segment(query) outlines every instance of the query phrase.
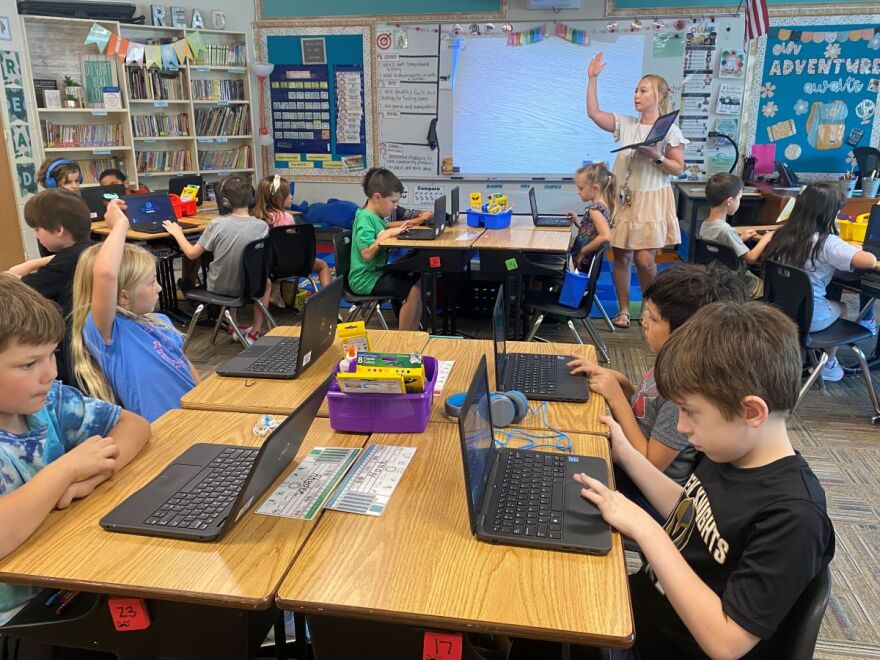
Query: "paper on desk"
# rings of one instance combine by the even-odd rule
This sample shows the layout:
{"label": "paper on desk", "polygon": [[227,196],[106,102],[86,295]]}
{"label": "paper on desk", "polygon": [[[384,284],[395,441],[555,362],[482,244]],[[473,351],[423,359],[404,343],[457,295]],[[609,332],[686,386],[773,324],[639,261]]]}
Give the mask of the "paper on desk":
{"label": "paper on desk", "polygon": [[461,241],[474,240],[480,236],[479,232],[463,232],[456,237],[455,241]]}
{"label": "paper on desk", "polygon": [[454,364],[454,360],[438,360],[438,372],[434,390],[434,396],[439,396],[442,392],[444,386],[450,374]]}
{"label": "paper on desk", "polygon": [[415,452],[415,448],[383,445],[370,445],[360,457],[341,485],[326,504],[326,508],[346,512],[357,513],[374,516],[381,516]]}
{"label": "paper on desk", "polygon": [[328,497],[351,466],[360,451],[355,448],[315,447],[302,461],[297,467],[259,507],[255,513],[299,519],[311,520],[320,509]]}

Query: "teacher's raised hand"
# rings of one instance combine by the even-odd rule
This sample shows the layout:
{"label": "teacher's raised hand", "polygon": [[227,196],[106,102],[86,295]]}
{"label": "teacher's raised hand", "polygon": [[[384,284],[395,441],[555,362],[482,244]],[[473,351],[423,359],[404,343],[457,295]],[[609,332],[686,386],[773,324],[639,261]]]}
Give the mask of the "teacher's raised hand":
{"label": "teacher's raised hand", "polygon": [[588,67],[588,76],[591,78],[597,78],[604,69],[606,64],[603,60],[603,54],[600,50],[590,61]]}

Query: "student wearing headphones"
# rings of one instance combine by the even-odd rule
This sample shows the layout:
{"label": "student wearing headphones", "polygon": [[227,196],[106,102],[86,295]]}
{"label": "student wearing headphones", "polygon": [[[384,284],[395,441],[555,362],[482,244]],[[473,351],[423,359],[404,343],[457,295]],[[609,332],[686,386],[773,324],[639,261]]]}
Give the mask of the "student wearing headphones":
{"label": "student wearing headphones", "polygon": [[50,158],[43,162],[37,173],[37,181],[43,188],[50,189],[57,188],[78,193],[84,178],[77,162],[67,159]]}
{"label": "student wearing headphones", "polygon": [[[222,215],[207,226],[195,245],[189,242],[177,222],[164,221],[163,227],[177,242],[181,250],[188,259],[195,261],[209,250],[215,256],[208,269],[207,289],[213,293],[232,296],[240,295],[242,287],[240,279],[242,253],[247,244],[268,236],[268,225],[250,214],[249,208],[255,205],[255,191],[249,180],[241,176],[233,175],[221,181],[216,190],[218,210]],[[255,341],[261,333],[264,318],[259,306],[254,305],[253,326],[241,330],[250,343]],[[270,304],[271,284],[268,280],[262,301],[266,307]],[[236,310],[230,310],[234,315]]]}

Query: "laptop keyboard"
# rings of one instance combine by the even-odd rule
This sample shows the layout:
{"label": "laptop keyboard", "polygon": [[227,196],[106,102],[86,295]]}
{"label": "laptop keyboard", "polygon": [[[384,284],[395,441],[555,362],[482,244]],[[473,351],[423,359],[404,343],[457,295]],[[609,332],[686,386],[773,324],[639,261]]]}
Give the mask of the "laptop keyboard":
{"label": "laptop keyboard", "polygon": [[261,357],[243,371],[252,373],[283,374],[295,372],[297,365],[300,339],[296,337],[283,339],[270,349],[265,352]]}
{"label": "laptop keyboard", "polygon": [[566,457],[557,455],[525,451],[510,451],[501,453],[504,473],[501,491],[492,525],[493,532],[540,538],[561,539],[563,519],[563,500]]}
{"label": "laptop keyboard", "polygon": [[512,354],[508,356],[508,367],[510,371],[509,385],[526,394],[532,393],[539,394],[555,394],[557,390],[557,357],[552,355]]}
{"label": "laptop keyboard", "polygon": [[259,451],[257,448],[226,448],[207,466],[210,470],[203,479],[192,486],[186,485],[190,490],[181,489],[173,495],[144,521],[145,524],[173,528],[203,530],[209,527],[237,497]]}
{"label": "laptop keyboard", "polygon": [[566,227],[571,224],[569,218],[560,216],[539,216],[537,220],[537,226],[543,226]]}
{"label": "laptop keyboard", "polygon": [[400,236],[400,238],[407,239],[431,239],[435,234],[435,227],[426,227],[424,228],[414,228],[410,229],[405,233]]}

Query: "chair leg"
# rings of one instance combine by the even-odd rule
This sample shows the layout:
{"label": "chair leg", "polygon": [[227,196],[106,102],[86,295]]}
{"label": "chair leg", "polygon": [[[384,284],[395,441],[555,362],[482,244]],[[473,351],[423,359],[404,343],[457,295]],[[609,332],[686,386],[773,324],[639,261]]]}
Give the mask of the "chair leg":
{"label": "chair leg", "polygon": [[856,344],[849,344],[850,347],[856,355],[860,366],[863,379],[865,382],[874,412],[873,422],[876,424],[880,418],[880,402],[876,393],[864,353]]}
{"label": "chair leg", "polygon": [[603,318],[608,329],[612,333],[616,332],[616,328],[611,321],[607,313],[598,297],[594,297],[593,302],[597,306],[600,313]]}
{"label": "chair leg", "polygon": [[381,310],[381,303],[377,302],[375,306],[375,310],[379,318],[379,322],[384,330],[389,330],[389,327],[387,323]]}
{"label": "chair leg", "polygon": [[247,340],[232,317],[231,313],[228,308],[224,308],[224,315],[229,323],[233,330],[233,333],[237,339],[242,345],[245,349],[249,347]]}
{"label": "chair leg", "polygon": [[[809,390],[820,375],[822,369],[828,361],[828,354],[822,350],[819,360],[814,364],[812,372],[802,387],[799,393],[798,398],[791,412],[794,413],[808,390]],[[815,359],[814,357],[808,350],[808,355],[810,355],[810,361],[814,363]]]}
{"label": "chair leg", "polygon": [[544,313],[538,313],[535,320],[530,329],[526,337],[526,341],[533,341],[537,332],[541,325],[543,321],[544,317]]}
{"label": "chair leg", "polygon": [[362,310],[362,318],[366,326],[372,317],[372,316],[378,304],[377,300],[368,304],[366,310]]}
{"label": "chair leg", "polygon": [[182,351],[185,354],[190,340],[199,319],[205,307],[205,304],[199,304],[194,312],[188,327],[184,340]]}
{"label": "chair leg", "polygon": [[277,322],[274,317],[260,299],[255,298],[253,301],[262,311],[269,325],[270,329],[277,327]]}
{"label": "chair leg", "polygon": [[[227,308],[225,306],[221,307],[221,308],[210,339],[210,343],[212,346],[215,344],[217,335],[220,327],[222,323],[225,318],[225,313],[227,312]],[[238,327],[233,322],[232,327]]]}
{"label": "chair leg", "polygon": [[572,319],[568,319],[567,326],[572,334],[573,334],[578,344],[583,344],[583,341],[575,327]]}
{"label": "chair leg", "polygon": [[356,318],[356,314],[359,310],[358,305],[352,304],[348,309],[345,318],[345,322],[349,322]]}
{"label": "chair leg", "polygon": [[581,321],[586,328],[595,345],[600,357],[600,361],[604,363],[610,363],[610,358],[607,350],[607,346],[589,318],[585,318]]}

